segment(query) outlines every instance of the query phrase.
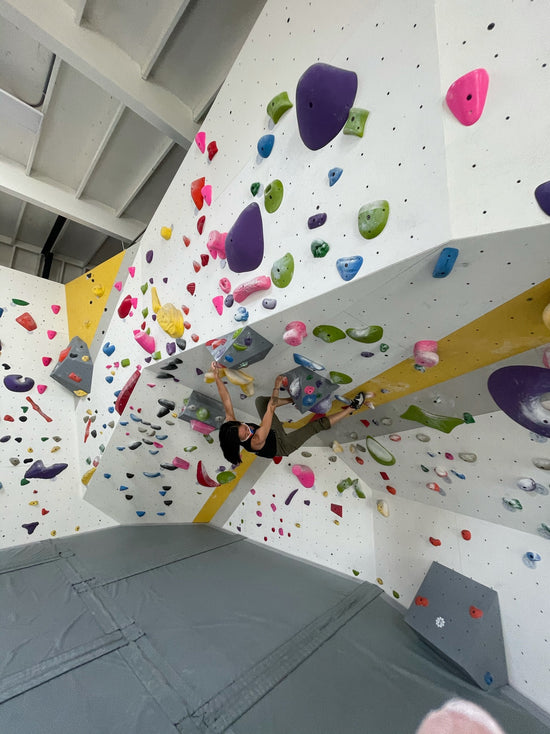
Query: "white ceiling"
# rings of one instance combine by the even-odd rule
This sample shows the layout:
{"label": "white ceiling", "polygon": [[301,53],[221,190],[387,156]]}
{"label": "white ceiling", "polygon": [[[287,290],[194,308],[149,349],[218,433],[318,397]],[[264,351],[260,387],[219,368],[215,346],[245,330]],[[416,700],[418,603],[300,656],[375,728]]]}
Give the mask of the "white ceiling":
{"label": "white ceiling", "polygon": [[182,161],[193,138],[264,5],[266,0],[39,0],[0,0],[0,265],[65,282],[114,255],[140,235],[146,227]]}

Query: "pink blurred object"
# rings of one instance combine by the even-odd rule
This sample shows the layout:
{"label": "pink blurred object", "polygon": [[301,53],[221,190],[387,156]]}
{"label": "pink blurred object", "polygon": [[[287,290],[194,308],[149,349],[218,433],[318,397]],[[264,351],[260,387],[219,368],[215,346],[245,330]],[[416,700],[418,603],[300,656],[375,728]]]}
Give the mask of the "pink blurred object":
{"label": "pink blurred object", "polygon": [[449,87],[446,97],[446,101],[449,108],[452,113],[460,123],[466,126],[470,126],[479,120],[483,111],[485,104],[488,90],[489,78],[488,72],[483,68],[478,68],[464,75],[458,79]]}
{"label": "pink blurred object", "polygon": [[225,278],[221,278],[219,282],[219,286],[222,291],[227,294],[231,291],[231,284],[229,280],[230,279],[223,277]]}
{"label": "pink blurred object", "polygon": [[222,315],[223,311],[224,300],[223,296],[219,295],[213,298],[212,301],[216,310],[219,315]]}
{"label": "pink blurred object", "polygon": [[201,131],[197,133],[195,137],[195,141],[201,153],[204,153],[206,148],[206,135],[204,131]]}
{"label": "pink blurred object", "polygon": [[439,355],[437,354],[438,348],[438,342],[431,340],[422,340],[415,343],[414,348],[414,357],[416,364],[429,368],[439,364]]}
{"label": "pink blurred object", "polygon": [[193,419],[190,422],[190,424],[192,429],[204,435],[208,434],[215,430],[214,427],[203,422]]}
{"label": "pink blurred object", "polygon": [[484,709],[469,701],[456,698],[450,700],[439,709],[429,712],[418,728],[416,734],[464,734],[505,734],[498,724]]}
{"label": "pink blurred object", "polygon": [[136,341],[143,349],[151,354],[156,350],[155,339],[150,335],[143,331],[139,330],[134,330],[133,333]]}
{"label": "pink blurred object", "polygon": [[315,477],[313,471],[305,465],[297,464],[292,467],[292,473],[296,476],[298,480],[305,488],[309,488],[313,487],[315,481]]}
{"label": "pink blurred object", "polygon": [[252,280],[242,284],[237,287],[234,292],[234,300],[238,303],[242,303],[247,298],[254,293],[261,290],[268,290],[271,286],[271,280],[269,276],[258,276]]}
{"label": "pink blurred object", "polygon": [[189,469],[190,465],[189,462],[181,458],[176,456],[172,461],[172,465],[185,470]]}
{"label": "pink blurred object", "polygon": [[300,321],[292,321],[286,325],[286,328],[282,339],[289,345],[294,346],[299,346],[307,335],[306,325]]}
{"label": "pink blurred object", "polygon": [[210,232],[207,244],[207,248],[212,258],[215,259],[219,256],[221,260],[226,258],[225,247],[225,242],[227,233],[222,233],[216,230]]}
{"label": "pink blurred object", "polygon": [[202,194],[204,200],[208,206],[210,206],[212,201],[212,186],[208,184],[204,186],[203,186],[201,190],[201,194]]}

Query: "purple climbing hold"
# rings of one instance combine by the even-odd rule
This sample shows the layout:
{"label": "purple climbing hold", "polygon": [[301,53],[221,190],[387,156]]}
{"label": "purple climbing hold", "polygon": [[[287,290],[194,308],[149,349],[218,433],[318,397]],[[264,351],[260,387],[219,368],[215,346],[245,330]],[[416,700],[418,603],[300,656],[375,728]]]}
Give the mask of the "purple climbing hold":
{"label": "purple climbing hold", "polygon": [[23,377],[19,374],[14,374],[4,377],[4,384],[7,389],[14,392],[27,392],[32,389],[35,383],[33,379],[29,377]]}
{"label": "purple climbing hold", "polygon": [[309,67],[298,81],[296,92],[296,112],[300,136],[307,147],[312,150],[319,150],[329,143],[343,128],[347,120],[350,109],[353,105],[357,91],[358,81],[355,72],[339,68],[323,63],[316,63]]}
{"label": "purple climbing hold", "polygon": [[225,297],[224,304],[226,308],[229,308],[233,306],[234,302],[234,298],[233,294],[230,293]]}
{"label": "purple climbing hold", "polygon": [[169,356],[171,356],[175,354],[176,350],[176,343],[174,342],[167,342],[166,345],[166,351]]}
{"label": "purple climbing hold", "polygon": [[256,269],[262,262],[264,251],[263,227],[260,209],[257,203],[253,202],[243,210],[227,234],[225,242],[225,251],[229,268],[234,272],[248,272]]}
{"label": "purple climbing hold", "polygon": [[152,262],[154,253],[153,250],[148,250],[145,257],[146,258],[146,262],[149,264]]}
{"label": "purple climbing hold", "polygon": [[327,217],[327,213],[321,213],[310,216],[308,220],[308,228],[311,229],[317,228],[325,224]]}
{"label": "purple climbing hold", "polygon": [[48,467],[44,466],[42,460],[36,460],[27,470],[24,475],[25,479],[29,479],[33,478],[40,479],[51,479],[59,474],[67,468],[68,464],[62,463],[54,464]]}
{"label": "purple climbing hold", "polygon": [[488,389],[493,399],[501,410],[517,423],[539,435],[550,437],[550,414],[543,405],[542,400],[545,395],[550,392],[550,374],[548,369],[534,366],[515,365],[501,368],[492,373],[488,380]]}
{"label": "purple climbing hold", "polygon": [[22,525],[21,527],[27,530],[28,534],[31,535],[39,524],[38,522],[33,522],[31,523],[27,523]]}
{"label": "purple climbing hold", "polygon": [[535,197],[540,207],[546,215],[550,216],[550,181],[546,181],[538,186],[535,190]]}
{"label": "purple climbing hold", "polygon": [[266,309],[271,310],[275,308],[277,304],[277,300],[273,298],[264,298],[262,302],[262,306]]}

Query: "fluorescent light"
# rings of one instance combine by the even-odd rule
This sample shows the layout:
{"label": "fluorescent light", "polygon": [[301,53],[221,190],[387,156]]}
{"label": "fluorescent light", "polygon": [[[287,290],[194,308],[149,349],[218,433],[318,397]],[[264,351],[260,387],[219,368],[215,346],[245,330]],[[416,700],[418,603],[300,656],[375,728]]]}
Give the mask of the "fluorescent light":
{"label": "fluorescent light", "polygon": [[5,122],[14,124],[27,130],[36,135],[40,129],[43,118],[43,113],[21,101],[4,90],[0,89],[0,120]]}

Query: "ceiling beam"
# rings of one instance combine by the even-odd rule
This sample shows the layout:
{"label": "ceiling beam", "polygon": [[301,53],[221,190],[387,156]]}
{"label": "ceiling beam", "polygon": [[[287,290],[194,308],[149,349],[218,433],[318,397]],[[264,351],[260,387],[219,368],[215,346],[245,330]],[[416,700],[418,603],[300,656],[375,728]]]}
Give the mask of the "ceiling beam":
{"label": "ceiling beam", "polygon": [[146,80],[158,58],[174,30],[190,3],[190,0],[180,0],[179,5],[174,10],[172,14],[164,25],[156,41],[152,46],[147,57],[146,57],[141,66],[141,75],[142,79]]}
{"label": "ceiling beam", "polygon": [[191,109],[173,94],[153,82],[142,79],[139,65],[109,39],[83,26],[75,24],[72,10],[63,0],[0,0],[0,15],[37,40],[99,86],[118,99],[140,116],[183,147],[188,148],[199,128],[193,119]]}
{"label": "ceiling beam", "polygon": [[[60,58],[56,56],[52,69],[41,110],[45,117],[52,97],[56,82],[60,67],[62,62]],[[44,126],[42,125],[39,130],[35,135],[33,143],[27,163],[26,170],[27,175],[31,174],[33,163],[39,143],[42,130]]]}
{"label": "ceiling beam", "polygon": [[144,228],[145,224],[131,219],[120,219],[115,216],[112,209],[98,202],[88,200],[76,199],[73,192],[51,181],[25,175],[24,167],[12,161],[0,158],[0,190],[11,195],[60,215],[64,216],[71,220],[129,242],[133,241]]}
{"label": "ceiling beam", "polygon": [[82,24],[82,20],[86,6],[88,0],[76,0],[78,1],[74,4],[73,13],[74,22],[78,25]]}
{"label": "ceiling beam", "polygon": [[115,130],[126,107],[122,102],[118,107],[113,117],[108,125],[103,137],[80,182],[75,194],[76,198],[80,198],[107,145]]}

